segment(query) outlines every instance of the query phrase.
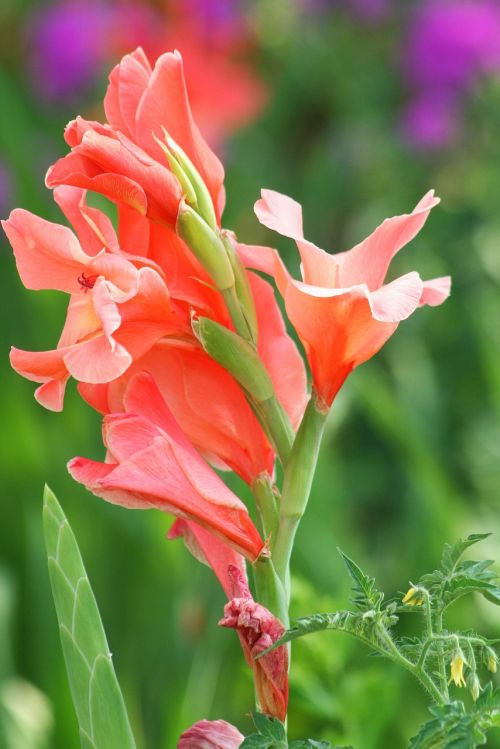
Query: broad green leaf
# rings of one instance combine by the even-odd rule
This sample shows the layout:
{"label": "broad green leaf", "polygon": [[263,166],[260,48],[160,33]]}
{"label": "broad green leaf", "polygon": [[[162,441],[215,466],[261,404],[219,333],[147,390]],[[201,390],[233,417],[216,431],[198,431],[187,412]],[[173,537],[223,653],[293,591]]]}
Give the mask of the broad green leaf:
{"label": "broad green leaf", "polygon": [[364,611],[373,608],[378,610],[384,598],[384,594],[377,590],[375,584],[375,580],[365,575],[358,565],[351,559],[340,549],[338,550],[346,566],[350,576],[354,584],[353,589],[354,594],[353,603],[359,608]]}
{"label": "broad green leaf", "polygon": [[111,656],[95,598],[87,576],[74,534],[54,494],[46,487],[44,495],[43,520],[50,578],[60,630],[61,641],[73,700],[80,727],[80,738],[82,749],[136,749],[124,702],[112,663]]}

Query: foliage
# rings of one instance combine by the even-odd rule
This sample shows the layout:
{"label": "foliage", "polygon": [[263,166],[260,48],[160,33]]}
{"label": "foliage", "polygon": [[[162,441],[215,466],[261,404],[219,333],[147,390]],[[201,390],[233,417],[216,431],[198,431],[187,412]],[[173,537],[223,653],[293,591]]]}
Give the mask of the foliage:
{"label": "foliage", "polygon": [[253,718],[256,729],[256,732],[246,737],[241,745],[240,749],[352,749],[352,747],[335,747],[327,741],[317,741],[313,739],[301,740],[296,740],[288,743],[285,727],[279,720],[267,716],[261,713],[254,713]]}
{"label": "foliage", "polygon": [[[450,631],[444,628],[443,616],[448,607],[460,597],[475,591],[496,604],[500,603],[499,575],[491,569],[492,561],[463,560],[462,556],[470,547],[487,538],[489,534],[474,534],[445,547],[439,567],[432,573],[422,576],[417,584],[412,584],[399,606],[395,601],[384,603],[384,594],[376,588],[375,580],[367,576],[356,563],[339,550],[353,583],[355,612],[346,610],[312,615],[297,619],[272,648],[323,629],[346,632],[369,646],[376,654],[387,657],[412,673],[427,691],[435,703],[431,709],[434,718],[423,726],[411,744],[411,749],[471,749],[485,743],[488,730],[500,725],[500,690],[494,690],[490,681],[482,692],[478,672],[481,664],[494,674],[497,669],[498,658],[494,649],[495,641],[468,630]],[[395,636],[392,631],[402,613],[421,612],[424,626],[421,636],[411,639]],[[449,682],[454,681],[457,686],[467,686],[474,702],[469,709],[461,702],[449,700],[448,667],[450,672]]]}
{"label": "foliage", "polygon": [[44,497],[44,526],[50,576],[59,625],[60,634],[73,700],[79,723],[82,749],[136,749],[122,695],[116,677],[104,631],[94,595],[83,564],[77,543],[70,526],[54,494],[46,487]]}

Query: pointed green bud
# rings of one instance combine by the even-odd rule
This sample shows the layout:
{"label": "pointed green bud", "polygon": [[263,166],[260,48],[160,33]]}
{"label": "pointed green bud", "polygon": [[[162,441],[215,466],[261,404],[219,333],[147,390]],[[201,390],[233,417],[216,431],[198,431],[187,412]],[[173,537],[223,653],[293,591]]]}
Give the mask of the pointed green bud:
{"label": "pointed green bud", "polygon": [[488,647],[486,657],[486,662],[488,670],[492,673],[496,673],[497,671],[498,658],[494,650]]}
{"label": "pointed green bud", "polygon": [[171,171],[177,178],[180,184],[184,194],[186,202],[195,209],[197,208],[197,197],[193,186],[184,170],[173,154],[161,140],[153,133],[153,138],[164,153]]}
{"label": "pointed green bud", "polygon": [[249,333],[245,337],[256,343],[258,336],[258,325],[254,301],[247,274],[245,269],[228,234],[223,232],[222,235],[222,240],[226,249],[233,271],[235,278],[235,287],[241,310],[243,316]]}
{"label": "pointed green bud", "polygon": [[255,404],[260,404],[274,397],[274,390],[272,382],[262,361],[254,346],[235,333],[214,321],[201,316],[192,323],[194,333],[207,353],[234,377]]}
{"label": "pointed green bud", "polygon": [[200,262],[210,276],[218,290],[223,291],[234,288],[235,280],[233,270],[225,248],[220,238],[196,212],[185,201],[181,201],[177,218],[176,231]]}
{"label": "pointed green bud", "polygon": [[474,671],[469,677],[467,681],[470,693],[474,702],[476,702],[480,695],[481,691],[481,687],[479,679],[476,673]]}
{"label": "pointed green bud", "polygon": [[174,157],[175,161],[182,170],[192,187],[196,197],[197,210],[200,215],[207,223],[213,229],[217,228],[217,221],[212,198],[204,181],[194,165],[186,154],[169,135],[167,131],[163,127],[163,131],[168,152]]}

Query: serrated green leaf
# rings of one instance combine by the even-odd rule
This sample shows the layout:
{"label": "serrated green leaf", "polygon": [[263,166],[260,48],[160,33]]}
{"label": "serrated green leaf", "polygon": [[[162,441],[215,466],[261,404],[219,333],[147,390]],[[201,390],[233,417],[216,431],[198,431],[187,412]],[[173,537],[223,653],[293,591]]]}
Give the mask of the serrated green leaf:
{"label": "serrated green leaf", "polygon": [[359,566],[340,549],[338,550],[347,568],[349,574],[354,584],[353,589],[354,594],[353,603],[363,611],[368,609],[373,608],[378,610],[384,598],[384,594],[376,589],[375,580],[365,575]]}
{"label": "serrated green leaf", "polygon": [[245,738],[243,742],[240,747],[240,749],[270,749],[273,745],[273,740],[265,737],[259,734],[251,734]]}
{"label": "serrated green leaf", "polygon": [[257,712],[253,714],[253,719],[258,730],[263,735],[281,741],[286,739],[286,732],[283,724],[276,718],[270,717],[262,713]]}
{"label": "serrated green leaf", "polygon": [[135,749],[135,743],[123,699],[114,670],[97,604],[88,579],[74,534],[57,500],[51,491],[45,488],[43,513],[45,539],[48,557],[49,574],[60,628],[61,641],[73,700],[79,723],[82,749]]}
{"label": "serrated green leaf", "polygon": [[451,573],[463,554],[468,548],[489,537],[492,533],[486,533],[484,534],[471,534],[465,539],[460,539],[452,545],[448,544],[445,544],[441,561],[441,569],[447,574]]}
{"label": "serrated green leaf", "polygon": [[410,749],[474,749],[485,744],[487,740],[487,733],[490,728],[495,727],[500,705],[500,690],[493,690],[490,683],[486,688],[472,708],[467,712],[462,702],[455,702],[430,708],[434,718],[423,725],[417,735],[411,740]]}

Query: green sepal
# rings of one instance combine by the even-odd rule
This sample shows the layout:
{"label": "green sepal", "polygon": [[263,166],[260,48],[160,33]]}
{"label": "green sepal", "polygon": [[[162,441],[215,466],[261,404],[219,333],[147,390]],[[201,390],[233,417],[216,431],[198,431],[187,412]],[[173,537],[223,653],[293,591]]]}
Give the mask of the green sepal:
{"label": "green sepal", "polygon": [[46,486],[44,495],[43,520],[50,578],[59,626],[62,646],[74,705],[80,728],[81,749],[136,749],[125,705],[115,673],[108,645],[95,598],[89,582],[74,534],[54,494]]}
{"label": "green sepal", "polygon": [[245,391],[255,404],[260,404],[274,396],[274,388],[270,377],[255,347],[234,332],[214,321],[204,317],[200,317],[193,321],[193,329],[196,336],[207,353],[233,376]]}
{"label": "green sepal", "polygon": [[235,279],[231,263],[221,239],[199,214],[185,202],[181,202],[178,213],[176,227],[176,232],[188,246],[207,272],[218,290],[222,292],[234,289]]}
{"label": "green sepal", "polygon": [[196,203],[196,210],[205,222],[213,229],[217,229],[217,222],[214,208],[212,198],[204,181],[196,168],[187,155],[174,140],[170,137],[165,128],[163,128],[167,149],[173,158],[194,191]]}

